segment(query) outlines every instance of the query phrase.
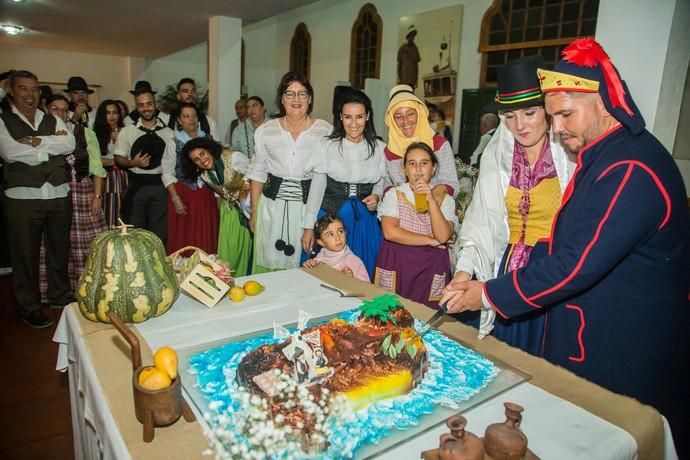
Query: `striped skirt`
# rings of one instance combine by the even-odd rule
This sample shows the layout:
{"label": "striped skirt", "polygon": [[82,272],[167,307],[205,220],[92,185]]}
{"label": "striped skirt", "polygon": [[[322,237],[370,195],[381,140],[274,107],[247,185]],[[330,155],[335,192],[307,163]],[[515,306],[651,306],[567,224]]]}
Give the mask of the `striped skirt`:
{"label": "striped skirt", "polygon": [[102,202],[107,229],[119,224],[118,220],[120,217],[121,206],[127,186],[127,173],[123,170],[113,166],[106,168],[107,174],[104,181],[103,196]]}

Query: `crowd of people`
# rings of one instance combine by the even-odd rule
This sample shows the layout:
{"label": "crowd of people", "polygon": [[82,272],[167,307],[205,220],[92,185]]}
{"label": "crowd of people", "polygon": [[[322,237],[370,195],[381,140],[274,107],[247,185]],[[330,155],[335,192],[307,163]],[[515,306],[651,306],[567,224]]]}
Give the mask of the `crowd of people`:
{"label": "crowd of people", "polygon": [[215,121],[200,109],[194,79],[182,78],[177,85],[177,107],[169,115],[158,110],[154,91],[148,82],[138,81],[133,89],[134,111],[121,101],[103,100],[95,110],[88,105],[88,86],[82,77],[70,77],[66,96],[50,96],[41,111],[38,78],[29,71],[12,71],[7,81],[9,104],[0,116],[0,150],[6,182],[3,203],[8,223],[15,291],[23,320],[33,327],[47,327],[52,321],[40,311],[41,302],[59,306],[69,302],[92,238],[121,220],[156,233],[170,252],[192,245],[227,261],[236,276],[324,264],[435,309],[443,307],[477,329],[480,337],[492,334],[511,345],[547,359],[604,386],[656,406],[676,425],[683,416],[671,398],[690,348],[683,328],[690,316],[690,223],[683,180],[669,153],[648,131],[621,76],[595,41],[586,38],[568,47],[554,71],[547,70],[540,55],[513,60],[498,69],[498,90],[483,132],[479,178],[463,222],[458,222],[455,201],[460,184],[443,112],[426,104],[407,83],[392,87],[384,119],[389,131],[385,141],[376,134],[371,101],[364,92],[352,88],[340,96],[334,125],[312,116],[315,93],[303,75],[288,71],[276,86],[276,115],[268,118],[264,101],[256,95],[236,101],[236,117],[220,142]]}

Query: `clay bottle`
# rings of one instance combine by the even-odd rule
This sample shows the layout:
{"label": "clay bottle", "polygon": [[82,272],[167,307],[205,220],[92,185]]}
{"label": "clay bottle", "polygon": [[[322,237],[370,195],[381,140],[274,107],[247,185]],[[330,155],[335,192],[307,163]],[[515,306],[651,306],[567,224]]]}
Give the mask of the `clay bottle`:
{"label": "clay bottle", "polygon": [[515,403],[507,402],[504,403],[506,419],[505,423],[496,423],[488,426],[485,432],[484,441],[484,446],[487,454],[494,460],[519,460],[525,457],[527,450],[527,437],[518,429],[522,418],[523,408]]}
{"label": "clay bottle", "polygon": [[443,434],[440,439],[440,446],[438,452],[438,458],[442,460],[484,460],[484,448],[482,442],[477,436],[470,432],[465,431],[465,427],[468,421],[462,416],[458,415],[448,418],[447,425],[451,432],[450,434]]}

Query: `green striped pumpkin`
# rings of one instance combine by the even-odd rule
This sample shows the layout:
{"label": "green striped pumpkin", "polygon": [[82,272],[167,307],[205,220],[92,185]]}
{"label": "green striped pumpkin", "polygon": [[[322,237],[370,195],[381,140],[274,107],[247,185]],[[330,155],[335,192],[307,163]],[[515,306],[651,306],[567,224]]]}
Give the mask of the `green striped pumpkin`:
{"label": "green striped pumpkin", "polygon": [[164,314],[176,299],[179,293],[179,284],[171,264],[166,257],[164,246],[161,241],[154,233],[141,229],[126,229],[131,226],[120,225],[117,229],[104,232],[94,239],[91,245],[85,268],[79,280],[76,297],[80,309],[84,317],[92,321],[111,323],[107,313],[114,310],[124,322],[139,323],[152,317]]}

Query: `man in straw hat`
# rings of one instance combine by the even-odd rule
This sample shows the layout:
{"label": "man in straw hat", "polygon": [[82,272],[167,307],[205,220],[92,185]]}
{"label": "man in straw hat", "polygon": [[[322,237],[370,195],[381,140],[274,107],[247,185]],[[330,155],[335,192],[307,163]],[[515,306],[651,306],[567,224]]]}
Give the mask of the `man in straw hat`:
{"label": "man in straw hat", "polygon": [[545,95],[545,108],[552,118],[552,128],[567,151],[577,157],[578,166],[564,194],[561,207],[555,219],[549,244],[549,255],[507,275],[483,283],[476,281],[451,282],[442,301],[447,301],[451,312],[490,308],[505,319],[542,309],[548,316],[543,342],[544,358],[613,391],[636,398],[661,410],[675,430],[688,429],[687,379],[682,377],[690,357],[690,336],[686,329],[690,321],[690,227],[685,188],[679,171],[669,152],[648,132],[628,89],[601,46],[591,38],[574,40],[563,52],[563,58],[552,71],[538,69],[541,88]]}

